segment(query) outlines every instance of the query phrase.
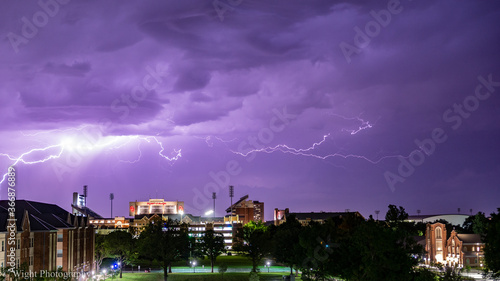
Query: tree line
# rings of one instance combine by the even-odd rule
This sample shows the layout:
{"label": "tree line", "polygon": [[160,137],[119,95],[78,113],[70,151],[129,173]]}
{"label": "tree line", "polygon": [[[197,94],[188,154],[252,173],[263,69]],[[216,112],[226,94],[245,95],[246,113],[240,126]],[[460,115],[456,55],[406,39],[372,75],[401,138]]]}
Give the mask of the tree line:
{"label": "tree line", "polygon": [[[413,280],[417,281],[436,280],[462,280],[451,269],[439,276],[427,269],[418,266],[424,255],[424,248],[416,242],[416,237],[425,235],[425,224],[408,222],[408,216],[403,207],[389,206],[384,221],[375,220],[370,216],[368,220],[349,214],[335,218],[331,218],[321,223],[312,221],[306,225],[302,225],[293,215],[287,217],[285,222],[279,225],[265,225],[261,222],[251,222],[237,229],[233,250],[247,257],[252,262],[252,272],[258,272],[263,260],[271,260],[290,268],[290,274],[302,272],[302,280],[331,280],[335,278],[346,280]],[[171,270],[172,263],[198,257],[206,257],[211,261],[212,273],[217,257],[226,252],[222,234],[207,229],[198,237],[188,235],[188,225],[177,221],[154,218],[140,233],[133,229],[129,231],[116,231],[96,239],[96,260],[99,264],[105,256],[113,258],[122,264],[133,264],[140,260],[155,261],[162,267],[166,281]],[[492,277],[500,277],[500,215],[494,213],[488,220],[482,212],[468,218],[462,226],[455,226],[455,230],[464,233],[479,233],[486,244],[484,251],[486,267]]]}

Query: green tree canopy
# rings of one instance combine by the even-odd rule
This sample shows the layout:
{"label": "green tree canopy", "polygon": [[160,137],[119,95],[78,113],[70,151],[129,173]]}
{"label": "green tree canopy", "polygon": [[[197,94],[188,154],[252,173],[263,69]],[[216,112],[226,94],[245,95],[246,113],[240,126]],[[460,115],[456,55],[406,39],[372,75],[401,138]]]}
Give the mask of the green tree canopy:
{"label": "green tree canopy", "polygon": [[305,255],[304,248],[300,244],[300,235],[303,228],[299,221],[293,215],[287,217],[285,222],[281,224],[277,227],[274,235],[273,236],[274,244],[273,255],[276,261],[284,264],[290,267],[290,273],[293,274],[293,268],[298,269],[304,259]]}
{"label": "green tree canopy", "polygon": [[389,209],[386,214],[385,219],[388,222],[402,222],[408,219],[408,215],[405,210],[402,206],[399,206],[399,210],[395,205],[389,205],[388,207]]}
{"label": "green tree canopy", "polygon": [[220,233],[216,233],[211,229],[205,231],[199,241],[200,251],[201,249],[202,254],[206,256],[210,259],[211,263],[211,272],[214,273],[214,265],[216,260],[218,256],[225,252],[225,248],[224,239],[223,235]]}
{"label": "green tree canopy", "polygon": [[104,251],[108,253],[109,257],[115,258],[120,264],[120,278],[122,278],[122,268],[124,264],[131,264],[137,257],[135,246],[135,242],[130,233],[125,231],[113,231],[104,238],[103,246],[105,250]]}
{"label": "green tree canopy", "polygon": [[491,213],[491,219],[486,229],[486,234],[484,238],[485,246],[484,251],[484,255],[486,267],[491,273],[492,278],[500,278],[500,208],[498,208],[496,213]]}
{"label": "green tree canopy", "polygon": [[178,221],[166,220],[166,221],[161,218],[154,218],[142,231],[139,237],[139,251],[141,255],[147,259],[159,261],[164,271],[164,280],[167,281],[168,277],[168,271],[171,263],[181,258],[187,251],[189,244],[186,226],[185,228],[181,226]]}
{"label": "green tree canopy", "polygon": [[269,232],[267,227],[260,221],[256,223],[252,221],[243,226],[241,232],[237,234],[242,241],[235,246],[235,250],[241,252],[252,261],[252,272],[258,272],[258,266],[262,259],[270,254],[272,249],[272,244],[270,232]]}
{"label": "green tree canopy", "polygon": [[473,233],[483,235],[486,233],[486,230],[489,223],[489,220],[486,218],[484,213],[480,212],[473,216],[470,216],[464,221],[463,226],[464,231],[468,233]]}

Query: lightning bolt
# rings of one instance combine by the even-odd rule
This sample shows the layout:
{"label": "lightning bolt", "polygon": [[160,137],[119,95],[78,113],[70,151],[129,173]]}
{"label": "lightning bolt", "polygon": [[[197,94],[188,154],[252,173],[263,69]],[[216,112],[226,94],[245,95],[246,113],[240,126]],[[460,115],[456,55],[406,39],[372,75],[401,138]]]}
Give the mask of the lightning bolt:
{"label": "lightning bolt", "polygon": [[349,154],[335,153],[324,155],[315,154],[314,150],[320,146],[326,141],[330,134],[326,134],[328,135],[324,135],[321,141],[313,143],[313,145],[307,148],[294,148],[289,146],[285,144],[280,144],[273,147],[267,147],[255,149],[248,151],[244,153],[232,150],[231,152],[245,157],[252,153],[258,153],[258,152],[271,154],[272,153],[279,151],[283,153],[287,153],[300,156],[311,157],[323,160],[334,157],[340,157],[345,159],[350,158],[355,158],[364,160],[369,162],[373,164],[378,164],[384,159],[400,157],[400,155],[393,155],[380,157],[379,159],[375,160],[370,159],[364,156],[353,154]]}
{"label": "lightning bolt", "polygon": [[362,124],[360,125],[359,125],[357,129],[342,129],[342,131],[344,131],[348,132],[352,135],[354,135],[361,131],[372,128],[374,124],[371,124],[370,121],[367,121],[361,118],[361,114],[355,117],[346,117],[338,114],[332,113],[330,114],[333,116],[335,116],[341,118],[345,120],[356,120],[360,122]]}
{"label": "lightning bolt", "polygon": [[[59,158],[62,154],[64,150],[64,146],[60,144],[56,145],[53,145],[42,148],[38,148],[32,149],[24,153],[23,153],[18,157],[14,157],[10,155],[4,153],[0,153],[0,156],[4,156],[8,158],[12,161],[15,161],[9,166],[14,166],[18,164],[18,163],[29,164],[33,164],[42,163],[48,161],[52,159]],[[27,156],[35,152],[44,152],[54,148],[59,148],[59,152],[56,154],[52,154],[43,158],[39,160],[33,161],[28,161],[24,159]],[[0,185],[4,182],[6,177],[9,173],[5,173],[3,176],[1,182],[0,180]]]}
{"label": "lightning bolt", "polygon": [[[46,162],[55,159],[61,158],[65,151],[72,151],[76,149],[82,154],[82,150],[90,151],[99,148],[106,148],[110,150],[120,149],[128,145],[135,140],[139,140],[138,148],[139,152],[139,157],[133,161],[122,160],[121,162],[135,163],[141,160],[142,154],[140,146],[144,141],[148,143],[155,143],[159,148],[158,155],[169,162],[174,162],[182,156],[181,149],[173,149],[173,156],[169,156],[165,154],[166,149],[161,141],[154,136],[143,136],[135,135],[133,136],[116,136],[100,137],[96,140],[89,140],[88,135],[86,140],[77,144],[73,138],[65,138],[57,144],[50,145],[40,148],[34,148],[22,153],[18,156],[13,156],[6,153],[0,153],[0,157],[7,157],[12,163],[8,166],[14,166],[20,164],[32,165]],[[47,131],[37,132],[30,134],[21,133],[22,135],[31,137],[58,132],[80,131],[89,126],[85,125],[77,128],[61,129]],[[9,173],[5,173],[0,181],[0,185],[4,182],[8,174]],[[36,156],[40,153],[44,153],[44,156]],[[31,158],[38,158],[35,160],[28,160]]]}

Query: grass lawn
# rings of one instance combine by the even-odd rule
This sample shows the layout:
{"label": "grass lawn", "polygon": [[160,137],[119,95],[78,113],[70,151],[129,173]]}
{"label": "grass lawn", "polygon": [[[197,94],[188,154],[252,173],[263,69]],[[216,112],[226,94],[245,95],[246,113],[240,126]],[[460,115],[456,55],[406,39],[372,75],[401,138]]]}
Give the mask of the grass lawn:
{"label": "grass lawn", "polygon": [[[168,281],[186,281],[190,280],[209,281],[217,281],[221,280],[232,281],[245,281],[249,280],[249,273],[228,273],[224,274],[224,280],[219,273],[172,273],[168,275]],[[124,273],[122,279],[116,278],[114,280],[129,281],[139,281],[143,280],[154,281],[163,281],[163,273]],[[260,280],[266,281],[277,280],[281,280],[283,274],[277,273],[259,273]],[[300,281],[300,277],[295,280]],[[111,278],[106,280],[112,280]]]}

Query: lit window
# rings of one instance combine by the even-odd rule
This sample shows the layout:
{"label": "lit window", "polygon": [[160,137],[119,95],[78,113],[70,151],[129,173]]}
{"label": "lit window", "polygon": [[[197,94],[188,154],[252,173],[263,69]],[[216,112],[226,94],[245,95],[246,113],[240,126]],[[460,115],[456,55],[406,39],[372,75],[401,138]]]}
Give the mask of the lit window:
{"label": "lit window", "polygon": [[440,227],[437,227],[436,230],[436,239],[442,239],[442,231]]}

